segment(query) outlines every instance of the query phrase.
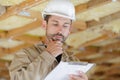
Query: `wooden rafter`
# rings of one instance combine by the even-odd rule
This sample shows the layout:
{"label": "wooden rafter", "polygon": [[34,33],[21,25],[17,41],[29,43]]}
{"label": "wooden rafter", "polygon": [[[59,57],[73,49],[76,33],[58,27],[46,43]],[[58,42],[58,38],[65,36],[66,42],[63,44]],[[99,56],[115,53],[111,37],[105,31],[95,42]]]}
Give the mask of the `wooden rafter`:
{"label": "wooden rafter", "polygon": [[[100,37],[97,38],[92,40],[88,41],[85,43],[79,46],[80,47],[84,47],[89,46],[98,42],[103,41],[108,39],[112,39],[120,36],[119,34],[116,34],[112,32],[110,33],[109,31],[109,35],[106,30],[106,33]],[[109,36],[110,35],[112,36]]]}
{"label": "wooden rafter", "polygon": [[85,4],[81,4],[76,6],[75,7],[76,14],[85,10],[88,8],[87,5],[88,7],[87,3],[83,3]]}
{"label": "wooden rafter", "polygon": [[86,42],[79,46],[80,47],[84,47],[89,46],[100,41],[102,41],[108,38],[108,36],[107,35],[103,35],[103,36],[97,38]]}
{"label": "wooden rafter", "polygon": [[[116,47],[120,47],[120,42],[116,42],[115,45],[114,43],[112,47],[112,44],[107,45],[103,47],[99,47],[89,46],[84,48],[84,50],[80,51],[79,52],[74,54],[74,56],[75,56],[80,59],[91,58],[89,57],[93,58],[96,57],[96,58],[101,56],[105,54],[105,55],[109,55],[110,53],[110,56],[116,56],[114,57],[120,56],[119,52],[120,54],[120,51],[116,51],[114,50]],[[109,49],[112,49],[113,47],[113,49],[112,53]],[[115,46],[115,47],[114,48],[114,46]]]}
{"label": "wooden rafter", "polygon": [[[87,27],[90,28],[88,27],[93,27],[101,25],[101,26],[105,24],[107,24],[107,23],[120,18],[120,10],[119,12],[109,15],[105,17],[101,18],[99,22],[92,20],[94,21],[91,21],[87,22]],[[100,41],[102,41],[108,39],[115,38],[120,36],[119,34],[116,34],[110,31],[105,31],[107,30],[104,31],[103,29],[102,33],[106,34],[98,38],[87,42],[82,45],[79,46],[88,46]]]}
{"label": "wooden rafter", "polygon": [[[120,16],[119,17],[120,13],[120,12],[118,12],[104,17],[102,19],[101,17],[99,22],[98,22],[94,20],[86,22],[81,20],[81,21],[78,20],[72,24],[78,29],[83,30],[84,30],[88,28],[96,25],[101,24],[108,22],[108,19],[110,21],[116,19],[118,19]],[[78,5],[75,7],[76,11],[76,14],[78,14],[83,11],[86,11],[90,8],[94,8],[94,7],[103,5],[108,3],[112,1],[110,0],[92,0],[87,3],[82,4]],[[82,22],[82,23],[81,24],[81,22]]]}
{"label": "wooden rafter", "polygon": [[107,51],[108,52],[95,52],[97,53],[93,52],[89,53],[90,52],[84,51],[83,52],[75,54],[74,57],[75,55],[78,59],[83,60],[85,60],[97,63],[100,62],[106,62],[104,61],[108,62],[107,61],[120,56],[119,52],[120,54],[120,52],[115,51],[111,52]]}
{"label": "wooden rafter", "polygon": [[[101,40],[101,38],[99,38],[88,42],[82,45],[85,45],[83,46],[87,45],[97,42],[97,40]],[[73,24],[76,25],[74,26],[79,25],[81,24],[77,24],[77,22]],[[86,26],[86,25],[84,21],[83,23],[85,26],[85,27],[82,28],[86,28]],[[103,39],[103,36],[104,38],[105,40],[106,38],[104,37],[105,35],[103,35],[102,38]],[[87,8],[86,7],[85,8],[83,4],[83,9]],[[103,4],[104,0],[103,2],[101,0],[102,5]],[[109,0],[106,1],[109,2]],[[105,3],[106,3],[106,2],[105,1]],[[79,6],[78,5],[78,7],[79,7]],[[90,5],[90,7],[91,7],[91,6]],[[79,23],[80,22],[78,22],[78,23]]]}
{"label": "wooden rafter", "polygon": [[5,36],[5,34],[3,30],[1,33],[0,31],[0,38],[6,37]]}
{"label": "wooden rafter", "polygon": [[112,59],[115,58],[116,58],[116,56],[112,56],[106,55],[108,56],[104,55],[101,57],[92,59],[90,60],[89,58],[90,62],[98,63],[98,64],[102,63],[107,62]]}
{"label": "wooden rafter", "polygon": [[[26,10],[26,12],[30,13],[30,16],[26,16],[18,15],[19,16],[26,17],[32,19],[36,18],[39,19],[37,18],[42,19],[41,14],[40,12],[30,10]],[[83,30],[87,28],[87,25],[85,21],[78,20],[74,22],[73,23],[73,27],[77,28],[78,29]],[[81,7],[81,8],[86,9],[82,7],[84,7],[82,4],[82,6],[78,6],[76,7]]]}
{"label": "wooden rafter", "polygon": [[44,37],[34,36],[25,35],[21,35],[21,36],[14,37],[15,40],[19,40],[23,41],[27,43],[34,44],[38,43],[39,41],[43,41],[44,39]]}
{"label": "wooden rafter", "polygon": [[89,1],[87,7],[88,5],[88,8],[94,7],[105,4],[109,2],[111,2],[111,0],[91,0]]}
{"label": "wooden rafter", "polygon": [[91,27],[105,24],[114,20],[119,19],[120,19],[120,11],[119,11],[115,13],[104,17],[99,19],[101,20],[98,22],[93,20],[91,21],[86,22],[88,27]]}
{"label": "wooden rafter", "polygon": [[8,55],[6,54],[8,53],[4,54],[4,50],[7,50],[4,48],[0,47],[0,57]]}
{"label": "wooden rafter", "polygon": [[0,68],[4,68],[3,69],[7,70],[7,69],[9,62],[8,62],[4,60],[1,60],[0,58]]}
{"label": "wooden rafter", "polygon": [[28,18],[33,19],[42,19],[41,12],[37,11],[29,10],[25,10],[22,12],[25,12],[29,14],[30,15],[26,15],[16,14],[18,16],[24,17],[30,19]]}
{"label": "wooden rafter", "polygon": [[83,30],[87,29],[87,25],[85,21],[82,21],[78,20],[74,22],[73,23],[73,27],[74,27],[79,30]]}
{"label": "wooden rafter", "polygon": [[37,19],[35,21],[31,22],[31,23],[18,28],[13,29],[8,31],[4,31],[1,33],[1,37],[8,38],[9,37],[13,38],[12,37],[20,35],[28,31],[36,28],[41,26],[41,20]]}
{"label": "wooden rafter", "polygon": [[9,52],[6,53],[12,53],[16,52],[21,49],[31,46],[33,45],[29,43],[30,44],[26,43],[21,45],[20,45],[13,48],[9,49]]}
{"label": "wooden rafter", "polygon": [[73,55],[79,58],[83,58],[91,55],[96,55],[99,51],[99,47],[87,46],[88,47],[84,47],[84,50],[80,50],[76,53]]}
{"label": "wooden rafter", "polygon": [[[8,9],[8,12],[10,11],[12,11],[12,12],[10,12],[12,14],[12,12],[14,12],[15,13],[16,11],[13,11],[17,9],[17,11],[21,11],[22,9],[27,8],[27,9],[32,7],[35,6],[36,3],[38,5],[38,2],[41,3],[42,1],[40,1],[40,2],[38,1],[39,2],[33,1],[33,0],[31,1],[31,0],[28,0],[18,5],[11,7]],[[79,21],[74,23],[74,26],[77,27],[78,29],[86,29],[86,23],[85,22],[82,22],[82,24],[80,23],[81,21]],[[76,11],[79,12],[81,10],[87,9],[87,5],[90,4],[91,2],[87,3],[76,6]],[[37,12],[37,16],[35,16],[36,15],[36,13],[32,11],[33,12],[29,11],[32,14],[32,17],[34,15],[34,17],[36,17],[39,16]],[[11,36],[12,32],[13,32],[14,35],[14,30],[13,31],[11,31],[11,33],[10,33],[10,31],[9,32],[6,32],[8,35],[7,36]],[[102,1],[98,3],[103,3],[104,1]],[[5,36],[3,34],[1,36]],[[93,5],[89,6],[90,7]],[[6,13],[7,15],[8,13]],[[5,16],[5,15],[2,15]],[[80,25],[78,26],[78,25]],[[83,26],[81,27],[81,26]],[[94,1],[93,2],[94,2]],[[27,5],[27,6],[26,6]],[[9,15],[10,15],[10,14]],[[1,18],[2,19],[2,18]],[[79,23],[79,24],[78,23]],[[8,33],[9,33],[9,34]]]}
{"label": "wooden rafter", "polygon": [[117,49],[118,48],[120,48],[120,41],[118,41],[118,42],[106,45],[100,48],[100,51],[103,51],[101,52],[106,51],[113,51]]}
{"label": "wooden rafter", "polygon": [[4,53],[5,54],[0,54],[0,57],[4,56],[11,53],[13,54],[15,52],[23,48],[25,48],[29,46],[30,46],[34,45],[32,44],[28,43],[30,44],[26,43],[12,48],[0,48],[1,49],[0,53]]}
{"label": "wooden rafter", "polygon": [[20,11],[29,9],[30,8],[39,4],[45,1],[43,0],[27,0],[23,2],[18,5],[13,6],[7,9],[7,12],[1,16],[0,15],[0,20],[2,20],[8,18],[10,16],[15,15],[13,14],[18,14]]}
{"label": "wooden rafter", "polygon": [[[1,15],[0,20],[4,19],[12,15],[17,14],[19,14],[17,13],[24,9],[25,10],[26,10],[34,6],[38,5],[43,2],[46,2],[43,0],[27,0],[23,2],[18,5],[13,6],[7,9],[7,13],[5,13],[2,17]],[[101,4],[105,3],[107,1],[111,1],[109,0],[96,0],[98,1],[94,0],[92,0],[87,3],[76,6],[76,11],[77,13],[82,10],[84,10],[88,8],[93,6],[93,2],[94,4],[94,6],[98,4],[98,3]]]}
{"label": "wooden rafter", "polygon": [[79,12],[85,11],[90,8],[91,8],[105,4],[111,2],[111,0],[91,0],[86,3],[75,6],[76,14],[81,13]]}

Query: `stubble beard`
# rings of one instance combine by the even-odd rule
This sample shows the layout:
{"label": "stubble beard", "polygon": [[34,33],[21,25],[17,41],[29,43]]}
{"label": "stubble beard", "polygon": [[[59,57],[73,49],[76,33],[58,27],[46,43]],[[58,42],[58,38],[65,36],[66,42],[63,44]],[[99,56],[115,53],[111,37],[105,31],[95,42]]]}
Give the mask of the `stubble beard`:
{"label": "stubble beard", "polygon": [[[58,33],[56,34],[50,34],[48,35],[47,33],[47,37],[50,41],[50,39],[54,41],[61,41],[59,42],[64,43],[66,39],[67,38],[62,35],[63,34]],[[56,38],[56,36],[58,36],[62,38],[60,39]]]}

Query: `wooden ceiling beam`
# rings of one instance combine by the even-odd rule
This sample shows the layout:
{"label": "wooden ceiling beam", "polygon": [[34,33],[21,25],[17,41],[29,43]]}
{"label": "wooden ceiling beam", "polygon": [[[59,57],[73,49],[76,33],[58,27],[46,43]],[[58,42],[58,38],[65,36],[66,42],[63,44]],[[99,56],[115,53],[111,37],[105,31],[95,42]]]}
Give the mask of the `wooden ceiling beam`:
{"label": "wooden ceiling beam", "polygon": [[0,38],[6,37],[5,36],[5,32],[3,31],[1,32],[0,33]]}
{"label": "wooden ceiling beam", "polygon": [[0,74],[0,78],[7,80],[11,79],[10,78],[8,69],[4,70],[1,70]]}
{"label": "wooden ceiling beam", "polygon": [[110,2],[113,0],[91,0],[88,2],[88,6],[87,4],[88,8],[99,6]]}
{"label": "wooden ceiling beam", "polygon": [[[102,34],[102,36],[92,40],[88,41],[78,47],[84,47],[89,46],[98,42],[103,41],[108,39],[112,39],[120,36],[119,34],[116,34],[112,32],[110,34],[110,31],[108,35],[106,30],[106,34],[105,32],[103,36]],[[110,35],[111,35],[111,36],[110,37]]]}
{"label": "wooden ceiling beam", "polygon": [[8,62],[0,60],[0,69],[6,69],[7,71],[8,63]]}
{"label": "wooden ceiling beam", "polygon": [[120,41],[118,41],[118,42],[106,45],[100,48],[100,52],[111,51],[113,51],[117,49],[118,48],[120,48]]}
{"label": "wooden ceiling beam", "polygon": [[[86,22],[81,20],[78,20],[72,23],[74,24],[72,26],[80,30],[84,30],[88,27],[87,26]],[[30,10],[26,10],[26,12],[30,13],[30,16],[24,16],[16,14],[19,16],[26,17],[32,19],[36,19],[34,18],[41,19],[42,19],[41,13],[39,12]]]}
{"label": "wooden ceiling beam", "polygon": [[8,66],[10,62],[9,61],[5,61],[0,59],[0,77],[2,78],[9,79],[9,77]]}
{"label": "wooden ceiling beam", "polygon": [[15,14],[18,16],[24,17],[30,19],[40,19],[41,21],[42,17],[42,16],[40,12],[39,11],[27,10],[22,11],[26,13],[29,15],[19,14]]}
{"label": "wooden ceiling beam", "polygon": [[86,22],[81,20],[82,21],[78,20],[74,22],[72,23],[74,24],[72,24],[74,28],[78,29],[79,30],[83,30],[87,29],[87,25]]}
{"label": "wooden ceiling beam", "polygon": [[[27,0],[19,4],[8,8],[6,13],[1,16],[0,15],[0,20],[2,20],[12,15],[17,14],[21,11],[23,10],[27,10],[32,7],[40,4],[41,3],[46,1],[43,0]],[[76,6],[76,12],[81,12],[79,11],[84,10],[89,7],[92,7],[93,5],[92,3],[96,3],[94,5],[96,5],[99,3],[100,4],[106,1],[111,1],[109,0],[96,0],[98,1],[94,0],[92,0],[87,3]]]}
{"label": "wooden ceiling beam", "polygon": [[91,46],[87,46],[86,48],[85,46],[85,51],[92,52],[93,53],[97,53],[99,51],[99,47]]}
{"label": "wooden ceiling beam", "polygon": [[[90,53],[88,50],[80,51],[78,51],[80,52],[73,55],[80,59],[84,59],[88,60],[86,59],[90,60],[89,59],[93,61],[94,59],[98,59],[99,57],[99,59],[104,57],[104,56],[113,57],[111,56],[118,57],[120,56],[119,52],[120,54],[120,51],[115,51],[109,52],[111,51],[106,51],[102,52],[98,50],[100,49],[97,49],[97,51],[91,51],[90,49]],[[106,58],[107,58],[108,57],[106,57]]]}
{"label": "wooden ceiling beam", "polygon": [[15,37],[12,39],[23,41],[27,43],[34,44],[38,43],[39,42],[44,40],[44,37],[33,36],[25,35],[22,35]]}
{"label": "wooden ceiling beam", "polygon": [[11,52],[12,54],[16,52],[21,49],[34,45],[32,44],[28,43],[30,44],[26,43],[21,45],[20,45],[13,48],[10,48],[8,52],[6,52],[10,54]]}
{"label": "wooden ceiling beam", "polygon": [[76,6],[75,7],[76,14],[81,13],[79,12],[85,11],[90,8],[93,7],[91,8],[98,6],[111,2],[111,0],[91,0],[86,3],[81,4]]}
{"label": "wooden ceiling beam", "polygon": [[[19,30],[21,31],[15,30],[14,30],[7,32],[7,37],[9,37],[19,32],[20,34],[22,30],[23,32],[23,29]],[[83,9],[85,9],[87,6],[88,5],[83,5]],[[86,25],[84,21],[83,23],[85,25]],[[98,39],[94,40],[95,41]],[[92,43],[91,41],[90,43]],[[77,22],[76,23],[77,25]],[[85,28],[86,28],[86,27],[85,26]],[[25,31],[26,31],[26,30],[25,29]]]}
{"label": "wooden ceiling beam", "polygon": [[[28,45],[28,43],[24,43],[24,44],[16,46],[17,47],[9,48],[0,48],[1,49],[0,54],[1,52],[0,57],[6,56],[8,54],[13,54],[13,53],[18,51],[19,50],[23,48],[24,48],[34,45],[29,43]],[[3,53],[4,53],[4,54],[3,55]]]}
{"label": "wooden ceiling beam", "polygon": [[87,10],[88,6],[88,3],[83,3],[85,4],[82,4],[75,6],[76,15],[77,14],[80,12],[83,12],[81,11]]}
{"label": "wooden ceiling beam", "polygon": [[[75,6],[76,15],[80,13],[81,12],[86,11],[90,8],[93,7],[91,8],[98,6],[109,3],[110,2],[112,1],[110,0],[90,0],[89,2]],[[93,23],[92,24],[95,22],[94,21],[94,20],[87,22],[80,20],[78,20],[74,22],[73,25],[74,27],[80,30],[84,30],[91,26],[94,26],[89,24]],[[100,23],[103,22],[105,21],[101,21]],[[108,18],[108,16],[105,17]],[[116,15],[117,15],[117,14],[116,13]],[[111,16],[111,15],[110,14],[110,16]],[[104,18],[103,17],[103,19],[104,19]]]}
{"label": "wooden ceiling beam", "polygon": [[[41,26],[42,21],[42,17],[40,12],[34,11],[26,10],[26,12],[30,13],[30,16],[18,15],[17,13],[16,16],[26,17],[27,18],[35,20],[33,22],[26,25],[22,26],[18,28],[13,29],[8,31],[1,31],[0,33],[0,37],[3,38],[14,36],[18,35],[22,35],[24,33],[28,31],[36,28]],[[80,25],[82,25],[85,23],[81,22],[84,23]],[[84,25],[84,27],[85,27],[85,26]]]}
{"label": "wooden ceiling beam", "polygon": [[16,36],[21,35],[26,32],[33,29],[37,28],[41,26],[41,20],[37,19],[36,20],[32,22],[29,24],[23,26],[19,28],[14,29],[7,31],[5,31],[5,37],[12,37]]}
{"label": "wooden ceiling beam", "polygon": [[86,22],[88,28],[91,27],[105,24],[117,19],[120,19],[120,11],[119,11],[115,13],[104,17],[99,19],[101,20],[100,21],[96,21],[94,20]]}
{"label": "wooden ceiling beam", "polygon": [[[33,6],[38,5],[40,3],[43,2],[42,0],[41,1],[36,1],[36,0],[28,0],[23,2],[24,2],[18,5],[16,5],[9,8],[8,8],[8,11],[7,12],[10,12],[5,14],[5,15],[3,15],[3,18],[5,15],[9,15],[10,16],[12,14],[13,15],[14,12],[16,14],[17,13],[18,14],[18,12],[22,11],[23,8],[24,10],[28,10],[29,8],[33,7]],[[89,2],[84,4],[82,4],[75,7],[76,10],[76,12],[79,12],[79,11],[87,9],[87,6],[88,4],[91,4],[91,2],[90,3]],[[83,30],[83,29],[86,29],[86,23],[85,22],[82,22],[82,24],[81,24],[81,21],[79,21],[74,23],[76,27],[82,29]],[[40,16],[38,14],[36,15],[36,13],[34,13],[33,11],[32,12],[30,11],[31,14],[32,14],[32,16],[34,15],[34,17],[36,17],[37,18],[37,16]],[[96,3],[96,1],[92,1],[92,3]],[[104,1],[100,1],[99,3],[103,3]],[[1,17],[0,19],[4,19]],[[90,8],[92,5],[91,6],[89,5]],[[77,26],[80,25],[80,27]],[[7,18],[8,16],[6,16]],[[83,27],[81,27],[82,25]],[[11,13],[9,14],[9,13]],[[78,23],[79,23],[79,24]]]}
{"label": "wooden ceiling beam", "polygon": [[[90,62],[94,62],[95,63],[101,64],[101,63],[106,63],[106,62],[109,62],[109,60],[111,60],[111,59],[116,59],[117,57],[120,57],[118,55],[115,55],[115,56],[113,54],[103,54],[103,53],[98,53],[101,54],[101,56],[95,57],[94,58],[89,58],[89,57],[85,59],[85,58],[83,60],[86,60]],[[114,52],[114,54],[118,54]],[[82,60],[82,59],[81,60]]]}
{"label": "wooden ceiling beam", "polygon": [[120,51],[114,51],[114,49],[111,53],[111,51],[104,50],[106,51],[100,51],[100,53],[107,54],[109,55],[110,53],[112,56],[116,56],[116,57],[120,56]]}
{"label": "wooden ceiling beam", "polygon": [[[76,15],[78,12],[84,11],[84,10],[87,10],[87,8],[89,8],[98,5],[99,4],[107,3],[110,2],[111,0],[98,0],[96,1],[96,0],[92,0],[88,2],[83,4],[82,4],[75,6]],[[33,0],[31,1],[28,0],[29,4],[32,4],[30,5],[31,7],[28,7],[29,8],[33,7],[33,5],[35,6],[37,4],[37,5],[40,4],[40,3],[45,2],[44,0],[43,1],[41,0],[42,1],[34,2]],[[21,4],[21,6],[24,6],[25,7],[24,5],[25,5],[25,3],[23,3],[24,5]],[[37,3],[35,4],[35,3]],[[29,5],[27,4],[27,5]],[[33,1],[33,2],[32,2]],[[31,3],[30,2],[31,2]],[[33,4],[33,5],[32,5]],[[31,5],[32,5],[32,6]],[[27,9],[28,10],[28,9]]]}
{"label": "wooden ceiling beam", "polygon": [[109,38],[108,37],[107,35],[103,35],[103,36],[97,38],[86,42],[80,45],[79,47],[86,47],[91,45],[100,41],[102,41]]}
{"label": "wooden ceiling beam", "polygon": [[6,56],[7,54],[8,53],[4,53],[4,50],[6,49],[0,48],[0,57]]}
{"label": "wooden ceiling beam", "polygon": [[96,56],[97,55],[98,56],[100,54],[96,55],[98,54],[96,53],[89,52],[91,53],[87,52],[88,53],[84,52],[80,52],[82,53],[78,53],[73,56],[77,57],[79,59],[85,59],[90,56]]}
{"label": "wooden ceiling beam", "polygon": [[[87,22],[87,26],[88,28],[97,26],[101,26],[110,22],[117,19],[120,19],[120,10],[119,12],[109,15],[103,18],[101,18],[99,22],[92,20],[94,21],[91,21]],[[88,46],[100,41],[104,41],[103,40],[115,38],[120,36],[120,35],[111,31],[110,31],[105,30],[101,31],[104,35],[98,38],[87,42],[79,46],[82,47],[80,46],[84,47],[82,46]]]}
{"label": "wooden ceiling beam", "polygon": [[2,20],[8,18],[8,17],[19,13],[20,11],[29,9],[30,8],[39,4],[45,1],[43,0],[27,0],[19,4],[8,8],[6,13],[1,16],[0,15],[0,20]]}
{"label": "wooden ceiling beam", "polygon": [[99,56],[98,52],[99,50],[99,48],[97,47],[87,46],[89,47],[85,47],[84,50],[80,50],[76,53],[73,55],[80,59],[82,59],[86,58],[90,56],[96,56],[94,55]]}

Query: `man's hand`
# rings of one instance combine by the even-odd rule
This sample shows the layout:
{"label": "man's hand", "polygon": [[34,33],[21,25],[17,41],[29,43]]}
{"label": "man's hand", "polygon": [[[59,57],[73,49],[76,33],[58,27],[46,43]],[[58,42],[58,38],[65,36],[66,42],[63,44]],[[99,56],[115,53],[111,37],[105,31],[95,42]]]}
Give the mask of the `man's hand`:
{"label": "man's hand", "polygon": [[56,57],[61,54],[63,53],[62,45],[64,44],[59,41],[56,41],[50,40],[46,43],[47,47],[46,50],[55,57]]}
{"label": "man's hand", "polygon": [[78,75],[71,74],[70,76],[70,80],[88,80],[88,79],[87,75],[80,71],[79,71]]}

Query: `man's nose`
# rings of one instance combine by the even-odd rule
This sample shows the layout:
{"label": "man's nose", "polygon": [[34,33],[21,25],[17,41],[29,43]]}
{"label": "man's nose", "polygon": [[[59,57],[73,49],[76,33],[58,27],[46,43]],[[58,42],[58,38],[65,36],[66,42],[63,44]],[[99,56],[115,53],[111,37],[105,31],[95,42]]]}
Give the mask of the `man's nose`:
{"label": "man's nose", "polygon": [[58,30],[58,32],[62,33],[63,31],[63,27],[61,25]]}

